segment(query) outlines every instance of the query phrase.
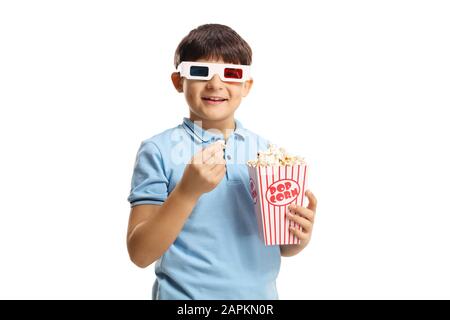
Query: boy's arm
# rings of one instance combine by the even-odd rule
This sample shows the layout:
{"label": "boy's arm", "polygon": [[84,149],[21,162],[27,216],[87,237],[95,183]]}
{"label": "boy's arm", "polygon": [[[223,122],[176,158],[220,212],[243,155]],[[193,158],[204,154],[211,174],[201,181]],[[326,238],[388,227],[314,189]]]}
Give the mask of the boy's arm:
{"label": "boy's arm", "polygon": [[173,243],[183,227],[185,222],[192,211],[197,201],[196,197],[182,191],[178,184],[162,205],[138,205],[132,208],[130,215],[127,238],[127,245],[130,258],[137,266],[144,268],[156,261],[169,247]]}
{"label": "boy's arm", "polygon": [[170,246],[175,240],[182,229],[187,219],[190,215],[200,196],[214,189],[222,179],[226,173],[225,161],[223,158],[223,147],[219,142],[207,147],[195,155],[185,169],[183,176],[162,205],[138,205],[132,208],[129,221],[127,236],[127,245],[130,258],[137,266],[144,268],[156,261]]}

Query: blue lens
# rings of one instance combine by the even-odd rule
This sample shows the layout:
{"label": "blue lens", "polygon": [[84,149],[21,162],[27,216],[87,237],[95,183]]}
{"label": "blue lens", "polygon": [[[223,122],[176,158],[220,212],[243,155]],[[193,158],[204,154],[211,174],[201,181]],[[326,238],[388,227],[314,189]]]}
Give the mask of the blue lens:
{"label": "blue lens", "polygon": [[191,66],[190,69],[190,75],[192,76],[203,77],[207,77],[209,73],[209,68],[205,66]]}

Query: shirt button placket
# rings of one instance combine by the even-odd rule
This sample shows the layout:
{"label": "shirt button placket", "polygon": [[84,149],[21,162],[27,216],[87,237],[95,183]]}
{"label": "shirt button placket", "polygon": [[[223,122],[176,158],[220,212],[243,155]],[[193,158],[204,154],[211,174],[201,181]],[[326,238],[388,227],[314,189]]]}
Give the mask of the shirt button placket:
{"label": "shirt button placket", "polygon": [[233,153],[236,147],[236,141],[234,141],[234,136],[230,136],[227,143],[225,153],[225,159],[227,164],[227,168],[226,175],[228,181],[232,181],[240,179],[239,178],[239,176],[236,171],[237,169],[235,161],[236,160],[233,156]]}

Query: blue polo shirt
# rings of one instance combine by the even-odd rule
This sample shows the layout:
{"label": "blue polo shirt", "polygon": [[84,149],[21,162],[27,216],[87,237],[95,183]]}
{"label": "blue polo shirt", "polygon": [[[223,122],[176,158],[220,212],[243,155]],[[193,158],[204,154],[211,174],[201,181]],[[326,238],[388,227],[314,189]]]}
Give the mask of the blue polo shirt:
{"label": "blue polo shirt", "polygon": [[[267,150],[268,141],[246,129],[236,120],[236,127],[226,142],[225,157],[227,170],[226,175],[215,189],[201,196],[177,238],[155,265],[156,280],[153,287],[153,299],[278,299],[276,283],[281,261],[279,246],[266,246],[258,236],[258,228],[249,187],[249,176],[245,161],[256,158],[258,150]],[[162,205],[182,176],[186,165],[195,153],[211,143],[223,138],[222,133],[203,130],[200,125],[184,117],[183,123],[142,142],[137,155],[132,180],[131,192],[128,198],[131,206],[146,204]]]}

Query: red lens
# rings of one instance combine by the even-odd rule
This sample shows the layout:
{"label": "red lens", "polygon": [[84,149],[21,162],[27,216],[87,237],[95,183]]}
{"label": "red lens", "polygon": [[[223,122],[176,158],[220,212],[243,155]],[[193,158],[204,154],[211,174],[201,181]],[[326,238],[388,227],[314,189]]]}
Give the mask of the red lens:
{"label": "red lens", "polygon": [[243,71],[242,69],[238,68],[225,68],[224,71],[224,76],[225,78],[236,79],[242,79]]}

